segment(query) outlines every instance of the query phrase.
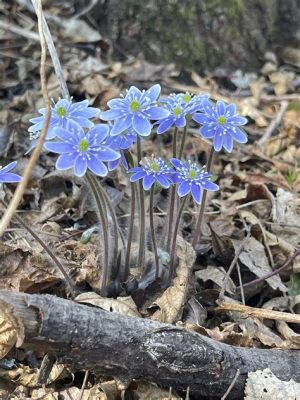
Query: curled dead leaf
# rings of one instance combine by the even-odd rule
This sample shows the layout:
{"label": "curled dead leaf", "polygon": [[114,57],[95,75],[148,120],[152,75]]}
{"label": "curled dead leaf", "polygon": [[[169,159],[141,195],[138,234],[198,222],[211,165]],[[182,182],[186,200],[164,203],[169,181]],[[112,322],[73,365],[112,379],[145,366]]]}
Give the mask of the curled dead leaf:
{"label": "curled dead leaf", "polygon": [[195,253],[191,245],[181,238],[178,238],[177,251],[177,255],[179,260],[179,264],[177,268],[177,274],[173,282],[173,285],[166,289],[162,296],[155,300],[151,307],[158,307],[158,309],[151,317],[151,319],[167,323],[174,323],[179,317],[186,300],[188,280],[190,276],[195,257]]}
{"label": "curled dead leaf", "polygon": [[131,297],[118,297],[117,299],[109,298],[105,298],[93,292],[89,292],[87,293],[83,293],[77,296],[74,300],[80,303],[90,304],[103,309],[107,311],[114,312],[129,316],[137,317],[141,317],[134,302]]}
{"label": "curled dead leaf", "polygon": [[23,324],[13,309],[5,301],[0,301],[0,358],[3,358],[11,349],[14,346],[20,347],[24,340],[24,328]]}

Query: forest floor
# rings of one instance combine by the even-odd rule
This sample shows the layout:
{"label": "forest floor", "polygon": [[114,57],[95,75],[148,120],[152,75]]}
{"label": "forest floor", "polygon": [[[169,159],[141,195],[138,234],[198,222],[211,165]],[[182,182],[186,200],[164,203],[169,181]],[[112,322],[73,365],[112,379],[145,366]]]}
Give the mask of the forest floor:
{"label": "forest floor", "polygon": [[[175,324],[221,342],[236,346],[262,348],[300,349],[299,325],[280,320],[264,319],[246,309],[244,305],[267,311],[271,310],[300,314],[300,257],[293,257],[300,248],[300,64],[278,65],[273,53],[258,74],[227,74],[222,70],[203,76],[194,71],[178,71],[175,65],[154,65],[142,59],[129,58],[122,62],[111,60],[111,47],[83,18],[66,20],[58,15],[47,18],[71,95],[77,101],[87,98],[92,106],[104,110],[108,101],[132,85],[145,89],[159,82],[164,96],[174,92],[209,93],[212,99],[236,103],[239,114],[249,118],[245,129],[250,139],[246,145],[235,145],[232,153],[221,152],[215,157],[214,170],[220,190],[208,199],[200,242],[190,259],[191,265],[182,264],[174,284],[173,301],[169,303],[165,292],[154,292],[149,279],[144,281],[143,292],[132,289],[115,293],[118,297],[116,311],[127,314],[129,308],[142,317]],[[98,292],[101,271],[97,230],[84,242],[81,235],[98,222],[94,207],[80,180],[69,173],[62,174],[54,169],[55,159],[53,154],[44,151],[35,167],[18,212],[27,223],[34,228],[68,268],[70,274],[83,292]],[[24,155],[30,144],[28,132],[29,122],[43,105],[39,76],[40,47],[34,12],[25,5],[14,5],[14,11],[1,8],[0,29],[1,33],[0,116],[0,166],[18,159],[17,173],[22,175],[29,157]],[[177,393],[156,387],[155,382],[141,382],[124,390],[114,381],[89,373],[81,394],[85,371],[76,371],[61,364],[56,364],[45,387],[37,387],[37,377],[43,355],[20,348],[11,350],[0,363],[0,397],[12,399],[80,399],[114,399],[125,398],[156,399],[181,398]],[[66,298],[70,297],[60,274],[27,232],[13,220],[0,243],[0,289],[41,294],[47,293]],[[112,200],[122,227],[126,230],[130,201],[130,188],[127,177],[120,169],[101,180]],[[206,163],[210,145],[200,138],[196,125],[190,125],[185,151],[186,156],[202,164]],[[142,143],[144,155],[158,154],[169,159],[172,153],[172,131],[160,136],[153,135]],[[190,204],[185,212],[181,228],[184,240],[190,244],[198,207]],[[163,234],[168,193],[163,192],[156,197],[156,220],[158,236]],[[55,99],[62,95],[49,58],[47,68],[49,96]],[[109,310],[113,307],[109,299],[102,298],[96,305]],[[11,199],[15,184],[4,188],[7,203]],[[132,283],[141,276],[141,270],[134,268],[130,278]],[[228,308],[220,309],[220,292]],[[229,304],[240,305],[239,312],[232,312]],[[192,275],[183,273],[185,268],[191,269]],[[182,298],[182,286],[189,289]],[[278,273],[271,273],[284,266]]]}

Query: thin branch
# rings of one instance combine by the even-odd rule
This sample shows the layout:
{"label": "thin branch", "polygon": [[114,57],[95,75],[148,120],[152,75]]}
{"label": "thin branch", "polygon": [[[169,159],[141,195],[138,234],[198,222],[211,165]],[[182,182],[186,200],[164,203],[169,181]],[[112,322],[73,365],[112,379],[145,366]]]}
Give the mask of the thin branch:
{"label": "thin branch", "polygon": [[41,49],[41,64],[40,68],[41,86],[44,101],[46,109],[45,121],[37,144],[29,160],[27,167],[24,172],[22,181],[19,184],[9,205],[0,222],[0,238],[8,226],[15,212],[18,207],[28,183],[31,173],[39,157],[42,150],[44,141],[46,137],[51,116],[51,107],[47,89],[46,74],[46,70],[45,66],[46,60],[46,45],[44,35],[43,33],[42,18],[43,17],[41,0],[38,0],[38,8],[37,12],[38,20],[38,28],[40,37]]}
{"label": "thin branch", "polygon": [[225,400],[231,391],[235,384],[240,374],[240,369],[237,369],[236,373],[230,385],[224,395],[225,396],[222,396],[221,400]]}
{"label": "thin branch", "polygon": [[[57,78],[60,86],[63,97],[67,99],[70,98],[69,90],[68,90],[67,86],[63,73],[62,69],[57,53],[51,34],[47,23],[44,15],[41,12],[41,28],[45,37],[49,51],[51,57],[55,72]],[[36,0],[32,0],[32,3],[37,13],[37,1],[38,1],[39,4],[41,0]]]}
{"label": "thin branch", "polygon": [[276,116],[276,117],[270,124],[263,135],[259,140],[257,143],[259,146],[266,142],[272,135],[277,128],[281,123],[282,119],[288,105],[288,102],[285,100],[281,102],[281,104],[280,108]]}
{"label": "thin branch", "polygon": [[[265,275],[250,282],[243,284],[243,288],[256,284],[265,280],[275,275],[276,275],[287,268],[293,261],[294,259],[300,255],[300,248],[299,248],[289,257],[288,257],[284,264],[279,268]],[[241,289],[240,285],[239,287],[238,285],[237,289]]]}
{"label": "thin branch", "polygon": [[231,311],[235,312],[239,312],[249,317],[254,317],[262,319],[268,319],[272,320],[283,321],[291,323],[300,324],[300,314],[294,314],[266,309],[254,308],[240,304],[234,303],[221,302],[219,306],[214,309],[215,312]]}
{"label": "thin branch", "polygon": [[233,259],[229,268],[224,279],[219,296],[219,299],[223,299],[227,286],[228,281],[234,267],[237,262],[240,255],[243,249],[251,234],[251,233],[249,230],[247,235],[242,242],[239,248],[236,252],[234,259]]}

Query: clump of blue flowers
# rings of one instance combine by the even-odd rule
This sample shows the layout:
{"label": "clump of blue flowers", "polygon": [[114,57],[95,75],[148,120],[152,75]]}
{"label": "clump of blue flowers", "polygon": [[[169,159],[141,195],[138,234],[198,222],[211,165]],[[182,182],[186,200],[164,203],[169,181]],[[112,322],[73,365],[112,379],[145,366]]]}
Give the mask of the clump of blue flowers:
{"label": "clump of blue flowers", "polygon": [[[160,276],[159,250],[156,243],[154,209],[156,193],[162,188],[170,190],[170,203],[167,210],[169,227],[166,249],[170,254],[170,277],[174,276],[176,245],[176,237],[179,231],[181,216],[190,196],[199,207],[199,213],[193,243],[194,249],[198,240],[207,193],[219,190],[212,172],[213,153],[224,149],[228,152],[232,152],[234,142],[246,143],[248,139],[242,128],[247,122],[246,118],[238,115],[234,104],[227,105],[221,101],[213,102],[206,93],[194,95],[187,93],[172,94],[166,98],[160,97],[161,91],[160,84],[155,84],[147,90],[142,91],[132,85],[124,96],[107,102],[109,109],[100,113],[98,109],[88,106],[88,100],[77,103],[64,99],[59,100],[52,108],[52,113],[45,149],[59,155],[55,165],[58,170],[73,169],[75,176],[86,177],[98,208],[103,230],[104,254],[102,290],[109,284],[109,255],[108,246],[114,246],[114,254],[120,263],[118,240],[127,236],[128,240],[123,275],[125,279],[129,264],[135,214],[136,182],[139,189],[138,201],[140,224],[140,238],[138,260],[139,268],[144,264],[143,255],[145,251],[145,192],[150,191],[149,208],[150,229],[156,268],[155,279]],[[121,229],[109,198],[96,177],[105,177],[111,171],[117,168],[120,163],[124,167],[131,184],[131,194],[132,204],[128,231]],[[200,138],[213,139],[207,167],[201,167],[192,159],[186,160],[184,153],[185,140],[191,119],[200,124]],[[144,142],[154,129],[159,135],[168,131],[174,126],[173,145],[173,158],[164,160],[159,156],[148,156],[146,149],[142,158],[142,137]],[[43,127],[45,116],[45,109],[40,109],[41,116],[30,120],[33,124],[28,130],[33,134],[38,133]],[[14,179],[16,183],[20,177],[9,172],[16,164],[12,163],[0,170],[0,183]],[[114,226],[113,240],[109,240],[107,212],[111,215]],[[183,130],[179,153],[177,153],[177,132]],[[90,119],[99,116],[104,123],[95,124]],[[177,195],[179,204],[176,222],[174,215]],[[131,152],[134,147],[137,152],[137,161]],[[116,258],[111,263],[116,264]]]}

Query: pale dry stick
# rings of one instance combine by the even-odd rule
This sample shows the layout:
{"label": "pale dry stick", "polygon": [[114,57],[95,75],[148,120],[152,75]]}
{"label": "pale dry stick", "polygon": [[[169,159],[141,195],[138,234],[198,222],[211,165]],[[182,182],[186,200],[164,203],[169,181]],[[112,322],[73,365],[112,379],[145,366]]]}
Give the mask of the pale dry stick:
{"label": "pale dry stick", "polygon": [[83,396],[87,381],[89,375],[89,371],[87,370],[85,373],[84,378],[80,392],[79,397],[79,399],[77,400],[82,400]]}
{"label": "pale dry stick", "polygon": [[[201,234],[201,227],[205,209],[206,202],[207,192],[206,190],[203,190],[202,198],[199,212],[195,228],[192,242],[192,246],[195,250],[198,241],[200,240]],[[214,152],[214,147],[212,146],[210,151],[208,160],[207,164],[207,168],[206,168],[208,172],[211,172],[211,167],[213,162]]]}
{"label": "pale dry stick", "polygon": [[257,144],[260,146],[266,142],[272,135],[273,133],[276,129],[281,123],[284,113],[285,112],[288,105],[288,102],[285,100],[281,102],[281,105],[276,117],[271,123],[266,130],[262,137],[258,140]]}
{"label": "pale dry stick", "polygon": [[241,293],[242,303],[243,305],[247,304],[245,302],[245,297],[243,288],[242,283],[243,285],[242,279],[240,266],[238,260],[236,264],[238,274],[239,282],[241,289]]}
{"label": "pale dry stick", "polygon": [[33,151],[28,164],[24,172],[22,181],[18,185],[13,197],[9,205],[0,222],[0,238],[8,226],[15,212],[18,207],[28,183],[32,170],[36,163],[42,150],[44,141],[46,137],[51,116],[51,107],[47,89],[46,74],[45,64],[46,62],[46,45],[43,32],[42,19],[42,9],[41,0],[38,0],[38,8],[37,12],[38,22],[38,28],[40,37],[41,49],[41,64],[40,68],[41,86],[46,110],[45,121],[37,145]]}
{"label": "pale dry stick", "polygon": [[226,311],[239,312],[243,314],[243,316],[248,317],[273,320],[280,321],[284,321],[290,323],[300,324],[300,314],[292,314],[290,313],[271,310],[251,307],[235,303],[221,302],[219,306],[214,309],[215,312],[221,312]]}
{"label": "pale dry stick", "polygon": [[[243,284],[243,288],[250,286],[254,284],[259,283],[281,272],[289,266],[293,261],[296,257],[300,256],[300,248],[299,248],[289,257],[288,257],[284,264],[279,268],[261,277],[247,283]],[[241,289],[240,285],[239,287],[238,285],[237,289]]]}
{"label": "pale dry stick", "polygon": [[[63,97],[67,99],[70,98],[69,90],[68,90],[67,86],[63,73],[62,69],[57,53],[48,25],[46,21],[45,17],[41,11],[40,20],[41,18],[41,31],[44,34],[47,44],[52,61],[56,76],[58,80],[61,90]],[[40,6],[40,0],[32,0],[32,3],[37,13],[37,1]]]}
{"label": "pale dry stick", "polygon": [[24,37],[30,40],[38,41],[39,43],[40,39],[39,36],[37,33],[29,31],[23,28],[21,28],[5,21],[1,20],[0,21],[0,28],[11,32],[16,34],[16,35]]}
{"label": "pale dry stick", "polygon": [[250,230],[249,230],[246,237],[245,237],[240,246],[236,252],[235,256],[232,261],[223,281],[221,289],[219,296],[219,299],[224,299],[224,295],[226,290],[228,281],[232,271],[234,267],[237,262],[240,255],[246,243],[250,237],[251,233]]}
{"label": "pale dry stick", "polygon": [[221,400],[225,400],[231,391],[235,384],[240,374],[240,369],[237,369],[236,373],[232,381],[224,395],[222,396]]}

